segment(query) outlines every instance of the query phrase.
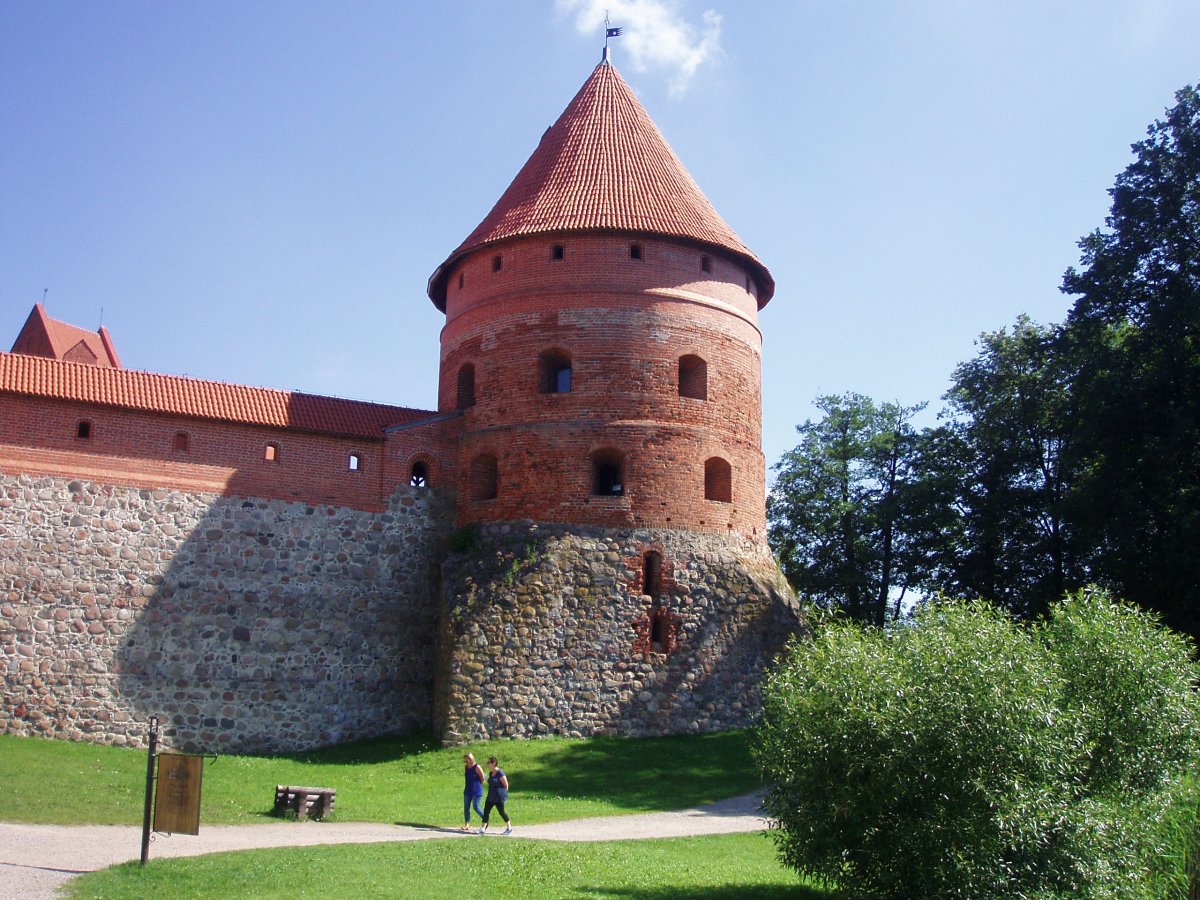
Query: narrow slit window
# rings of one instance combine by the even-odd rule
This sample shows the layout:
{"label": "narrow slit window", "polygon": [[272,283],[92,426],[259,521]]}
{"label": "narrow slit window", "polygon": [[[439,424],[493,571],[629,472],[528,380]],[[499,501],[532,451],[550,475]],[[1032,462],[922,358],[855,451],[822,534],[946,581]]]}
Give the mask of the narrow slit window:
{"label": "narrow slit window", "polygon": [[352,472],[357,472],[361,470],[362,466],[362,456],[357,452],[351,452],[348,457],[348,470]]}
{"label": "narrow slit window", "polygon": [[92,439],[92,423],[88,420],[81,420],[77,422],[76,435],[77,439],[86,441]]}
{"label": "narrow slit window", "polygon": [[704,477],[705,500],[729,503],[732,497],[732,479],[731,467],[727,460],[717,457],[712,457],[705,462]]}
{"label": "narrow slit window", "polygon": [[564,351],[555,349],[540,354],[538,362],[538,388],[540,393],[549,394],[571,393],[572,387],[572,365],[570,356]]}
{"label": "narrow slit window", "polygon": [[642,594],[656,599],[661,593],[662,567],[662,555],[657,551],[647,551],[643,558],[642,583]]}
{"label": "narrow slit window", "polygon": [[681,397],[703,400],[707,400],[707,365],[704,359],[695,355],[686,355],[679,358],[678,371],[678,392]]}
{"label": "narrow slit window", "polygon": [[552,244],[551,259],[559,262],[565,258],[565,248],[563,244],[559,243]]}
{"label": "narrow slit window", "polygon": [[189,449],[189,435],[185,432],[176,432],[173,439],[173,449],[178,452],[186,453]]}
{"label": "narrow slit window", "polygon": [[503,261],[501,255],[495,255],[492,259],[492,272],[498,272],[501,270]]}
{"label": "narrow slit window", "polygon": [[488,454],[478,456],[472,461],[470,469],[470,496],[473,501],[483,501],[495,499],[498,495],[498,462],[495,456]]}
{"label": "narrow slit window", "polygon": [[712,264],[711,257],[707,255],[701,255],[701,270],[705,273],[712,273]]}
{"label": "narrow slit window", "polygon": [[464,273],[460,272],[458,276],[458,288],[461,289],[464,287],[465,278],[464,280]]}
{"label": "narrow slit window", "polygon": [[629,249],[630,259],[640,261],[643,257],[643,248],[641,243],[631,243]]}
{"label": "narrow slit window", "polygon": [[280,446],[276,443],[272,442],[266,444],[264,450],[264,461],[276,463],[279,462],[280,454]]}
{"label": "narrow slit window", "polygon": [[651,630],[650,639],[653,651],[666,652],[670,649],[670,621],[669,614],[664,606],[655,600],[650,613],[651,619]]}
{"label": "narrow slit window", "polygon": [[475,383],[475,368],[473,364],[467,363],[460,367],[457,377],[457,388],[456,409],[461,410],[474,406],[476,402]]}
{"label": "narrow slit window", "polygon": [[592,494],[598,496],[619,496],[624,494],[624,481],[623,477],[624,461],[620,453],[615,450],[608,449],[595,452],[592,457]]}

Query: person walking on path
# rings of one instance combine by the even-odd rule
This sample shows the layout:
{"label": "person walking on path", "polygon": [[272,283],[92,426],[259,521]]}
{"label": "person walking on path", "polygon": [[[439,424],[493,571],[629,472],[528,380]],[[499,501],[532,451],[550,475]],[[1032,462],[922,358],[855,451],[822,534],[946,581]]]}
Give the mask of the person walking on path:
{"label": "person walking on path", "polygon": [[468,753],[463,757],[464,763],[464,823],[460,830],[467,833],[470,829],[470,815],[472,807],[481,819],[486,821],[484,813],[480,806],[480,802],[483,796],[484,773],[472,754]]}
{"label": "person walking on path", "polygon": [[497,758],[493,756],[486,761],[489,769],[487,798],[482,816],[483,825],[476,832],[482,836],[487,830],[493,808],[497,808],[505,824],[504,835],[512,834],[511,820],[505,809],[505,804],[508,798],[509,783],[505,772],[499,768]]}

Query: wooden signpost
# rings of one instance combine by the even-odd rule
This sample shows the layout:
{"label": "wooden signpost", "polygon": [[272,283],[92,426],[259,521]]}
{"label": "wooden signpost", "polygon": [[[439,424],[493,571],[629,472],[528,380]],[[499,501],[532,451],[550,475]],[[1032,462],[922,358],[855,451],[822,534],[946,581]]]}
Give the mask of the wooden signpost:
{"label": "wooden signpost", "polygon": [[203,756],[177,753],[158,753],[158,717],[151,717],[142,840],[140,863],[144,867],[148,858],[151,831],[178,834],[198,835],[201,796]]}

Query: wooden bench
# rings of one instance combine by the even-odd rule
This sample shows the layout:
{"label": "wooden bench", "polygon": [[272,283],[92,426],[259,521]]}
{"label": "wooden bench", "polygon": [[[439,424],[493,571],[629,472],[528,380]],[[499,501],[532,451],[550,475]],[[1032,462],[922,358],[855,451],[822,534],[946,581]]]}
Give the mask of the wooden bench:
{"label": "wooden bench", "polygon": [[333,810],[336,796],[336,789],[317,787],[309,787],[277,785],[275,791],[274,814],[281,815],[293,810],[298,819],[315,817],[321,819],[328,817]]}

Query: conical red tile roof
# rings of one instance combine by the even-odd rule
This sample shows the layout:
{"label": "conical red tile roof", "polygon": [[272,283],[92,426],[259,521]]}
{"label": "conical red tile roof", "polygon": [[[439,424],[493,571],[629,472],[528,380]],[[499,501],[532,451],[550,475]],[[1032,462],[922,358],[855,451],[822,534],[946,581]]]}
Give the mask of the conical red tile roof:
{"label": "conical red tile roof", "polygon": [[430,278],[428,293],[439,309],[445,310],[446,282],[454,261],[482,246],[513,237],[568,231],[616,231],[685,239],[729,253],[748,267],[758,282],[760,308],[772,297],[775,283],[769,272],[714,209],[614,67],[606,62],[600,63],[553,126],[546,131],[537,148],[489,214]]}

